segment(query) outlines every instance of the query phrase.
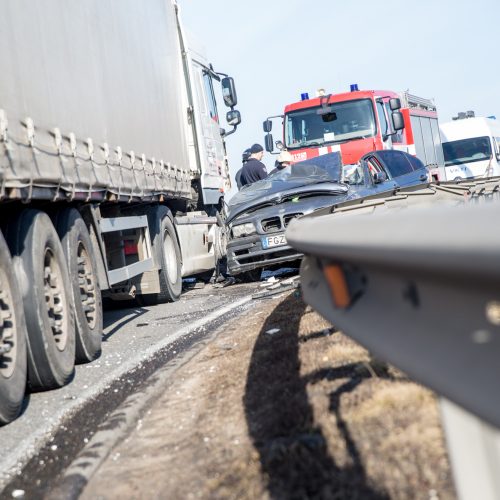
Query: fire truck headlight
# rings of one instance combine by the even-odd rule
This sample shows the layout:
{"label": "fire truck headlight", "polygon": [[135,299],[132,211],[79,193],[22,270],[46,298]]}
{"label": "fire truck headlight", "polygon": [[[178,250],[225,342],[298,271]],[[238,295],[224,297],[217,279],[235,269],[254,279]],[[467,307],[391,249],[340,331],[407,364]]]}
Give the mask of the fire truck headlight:
{"label": "fire truck headlight", "polygon": [[234,238],[238,238],[244,236],[248,236],[253,234],[256,233],[256,229],[253,223],[244,223],[246,224],[241,224],[233,226],[232,229],[232,233]]}

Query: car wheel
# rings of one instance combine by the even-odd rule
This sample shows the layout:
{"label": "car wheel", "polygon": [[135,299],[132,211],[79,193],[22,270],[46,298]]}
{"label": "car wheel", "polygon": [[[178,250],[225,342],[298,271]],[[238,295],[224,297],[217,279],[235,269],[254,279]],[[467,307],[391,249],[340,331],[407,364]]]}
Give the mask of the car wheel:
{"label": "car wheel", "polygon": [[260,281],[262,272],[262,269],[254,269],[252,270],[243,272],[236,276],[240,279],[240,280],[246,283]]}

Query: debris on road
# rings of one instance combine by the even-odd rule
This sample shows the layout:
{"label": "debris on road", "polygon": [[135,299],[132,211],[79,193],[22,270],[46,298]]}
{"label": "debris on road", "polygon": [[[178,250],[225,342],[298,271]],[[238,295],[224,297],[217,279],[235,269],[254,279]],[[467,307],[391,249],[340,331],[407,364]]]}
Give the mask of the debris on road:
{"label": "debris on road", "polygon": [[280,332],[280,328],[273,328],[268,330],[264,333],[271,335],[275,335],[273,334]]}

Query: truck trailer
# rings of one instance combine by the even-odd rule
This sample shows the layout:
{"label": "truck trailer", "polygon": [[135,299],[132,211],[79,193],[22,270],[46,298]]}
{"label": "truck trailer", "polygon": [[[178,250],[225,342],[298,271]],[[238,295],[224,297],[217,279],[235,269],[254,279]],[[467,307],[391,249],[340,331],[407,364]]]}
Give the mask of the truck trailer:
{"label": "truck trailer", "polygon": [[[215,71],[199,50],[192,49],[186,39],[175,0],[49,0],[4,0],[0,24],[0,194],[0,424],[6,424],[18,416],[27,384],[32,391],[59,388],[72,378],[75,362],[90,362],[100,354],[103,321],[102,298],[139,300],[143,305],[179,299],[183,277],[210,272],[224,253],[223,203],[230,181],[224,140],[241,122],[233,78]],[[221,129],[214,87],[221,87],[229,130]]]}

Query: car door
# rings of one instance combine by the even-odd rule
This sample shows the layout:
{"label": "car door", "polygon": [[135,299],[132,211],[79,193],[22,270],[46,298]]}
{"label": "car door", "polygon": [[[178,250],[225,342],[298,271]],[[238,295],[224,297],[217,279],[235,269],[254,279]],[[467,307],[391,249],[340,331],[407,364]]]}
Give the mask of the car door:
{"label": "car door", "polygon": [[425,166],[416,158],[404,152],[395,150],[377,151],[377,156],[382,162],[386,170],[389,174],[392,180],[401,188],[423,184],[428,182],[428,172]]}

